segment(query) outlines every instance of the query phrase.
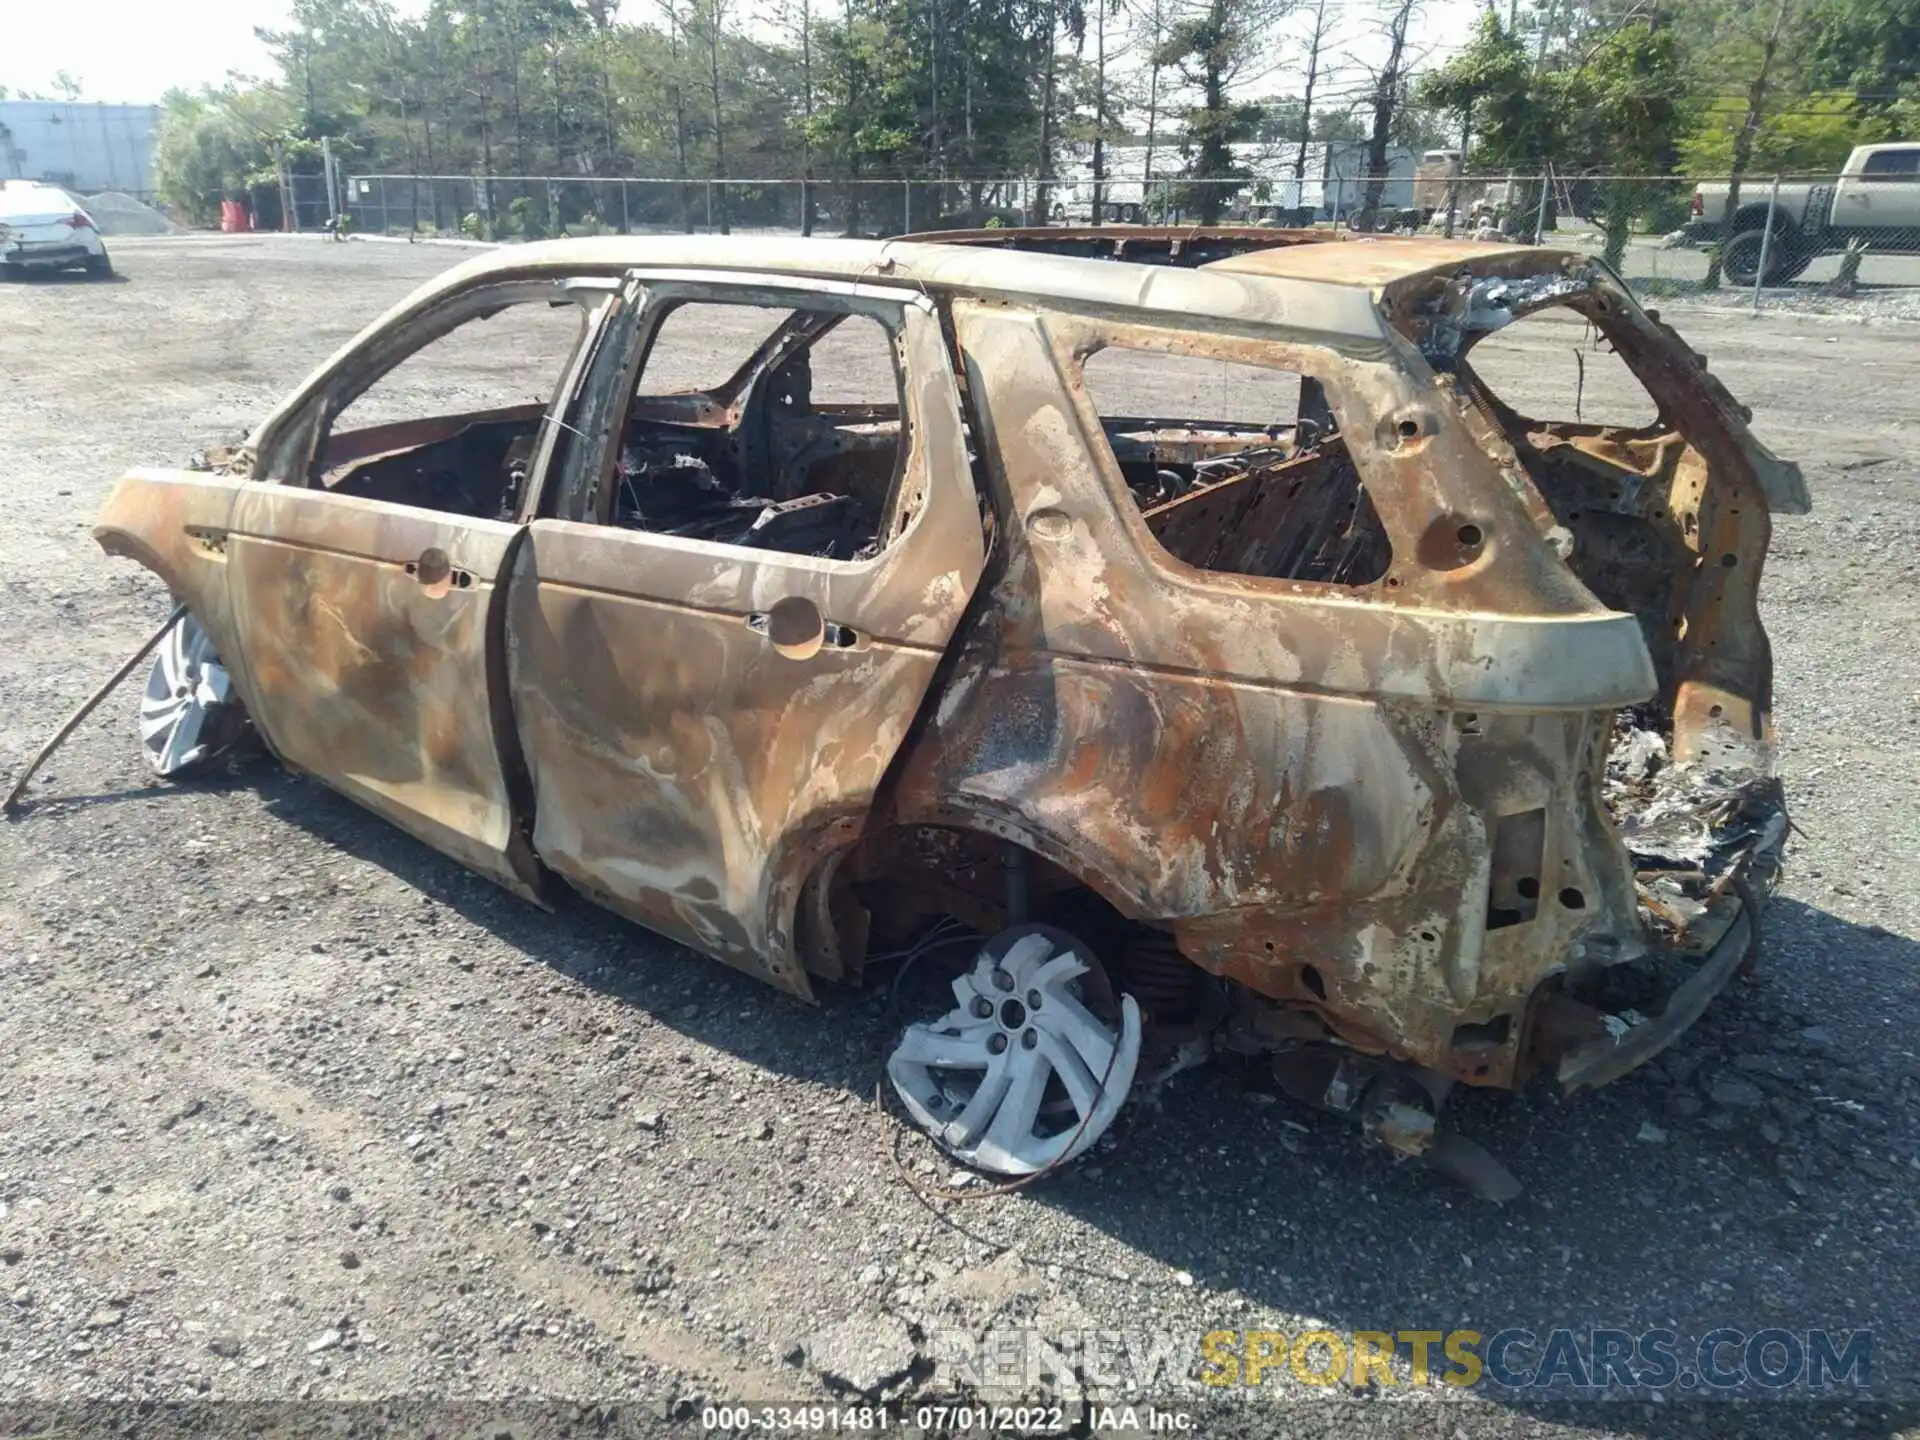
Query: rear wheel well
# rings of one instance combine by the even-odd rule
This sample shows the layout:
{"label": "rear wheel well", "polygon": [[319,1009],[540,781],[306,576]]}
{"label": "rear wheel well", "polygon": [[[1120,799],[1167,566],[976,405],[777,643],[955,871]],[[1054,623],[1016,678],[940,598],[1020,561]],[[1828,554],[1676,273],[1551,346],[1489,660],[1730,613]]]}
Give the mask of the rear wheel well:
{"label": "rear wheel well", "polygon": [[810,913],[827,916],[839,950],[838,978],[859,982],[863,960],[908,949],[942,921],[957,921],[986,939],[1016,923],[1045,923],[1070,932],[1101,960],[1117,990],[1135,994],[1152,1019],[1175,1021],[1189,1018],[1209,974],[1179,952],[1171,931],[1131,918],[1089,881],[1017,841],[984,830],[962,826],[894,824],[870,832],[823,870],[825,888]]}
{"label": "rear wheel well", "polygon": [[1736,212],[1729,234],[1737,234],[1746,230],[1769,225],[1778,239],[1783,233],[1792,234],[1797,231],[1797,224],[1788,213],[1781,209],[1763,203],[1743,206]]}

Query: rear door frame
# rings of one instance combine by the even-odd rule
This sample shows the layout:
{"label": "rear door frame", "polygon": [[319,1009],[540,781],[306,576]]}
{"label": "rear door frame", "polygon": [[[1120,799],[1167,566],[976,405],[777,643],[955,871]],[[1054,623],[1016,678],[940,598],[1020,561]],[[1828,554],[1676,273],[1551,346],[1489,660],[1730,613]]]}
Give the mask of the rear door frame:
{"label": "rear door frame", "polygon": [[[627,330],[586,383],[577,418],[583,440],[540,498],[508,585],[507,670],[516,727],[534,790],[534,848],[544,863],[603,905],[804,998],[812,994],[807,972],[835,973],[833,955],[812,952],[794,930],[800,890],[820,864],[858,839],[885,776],[929,693],[985,566],[986,544],[965,438],[957,371],[933,300],[916,288],[781,275],[673,268],[629,271]],[[836,561],[630,530],[562,516],[601,510],[629,408],[661,318],[686,301],[893,316],[905,448],[886,507],[901,528],[872,560]],[[781,604],[808,622],[805,635],[783,634]],[[731,390],[770,351],[766,341],[723,389]]]}

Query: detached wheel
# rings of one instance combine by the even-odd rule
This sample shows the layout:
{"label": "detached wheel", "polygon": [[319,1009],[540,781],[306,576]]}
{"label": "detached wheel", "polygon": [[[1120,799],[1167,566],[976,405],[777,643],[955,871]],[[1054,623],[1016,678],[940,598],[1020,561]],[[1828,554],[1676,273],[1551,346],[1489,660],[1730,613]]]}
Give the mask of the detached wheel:
{"label": "detached wheel", "polygon": [[969,971],[952,981],[956,1007],[941,1018],[908,1027],[888,1063],[890,1082],[916,1122],[954,1159],[985,1172],[1013,1176],[1032,1174],[1080,1156],[1109,1128],[1130,1091],[1140,1055],[1141,1019],[1137,1001],[1123,995],[1114,1024],[1095,1012],[1096,962],[1069,934],[1043,926],[1020,926],[990,941]]}
{"label": "detached wheel", "polygon": [[230,677],[200,623],[189,613],[162,640],[151,669],[140,705],[140,733],[147,760],[156,774],[167,779],[183,778],[202,770],[232,749],[248,730],[244,707],[232,693]]}

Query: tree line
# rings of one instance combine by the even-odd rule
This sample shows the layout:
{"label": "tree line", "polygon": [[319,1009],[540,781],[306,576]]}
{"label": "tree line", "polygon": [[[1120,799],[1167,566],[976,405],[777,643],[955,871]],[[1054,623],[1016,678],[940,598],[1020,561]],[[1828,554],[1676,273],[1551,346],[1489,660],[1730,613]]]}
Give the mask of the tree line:
{"label": "tree line", "polygon": [[[1920,133],[1920,0],[1500,0],[1485,9],[1468,37],[1433,36],[1420,0],[772,0],[774,9],[750,11],[738,0],[435,0],[407,15],[381,0],[294,0],[286,26],[260,32],[276,65],[273,76],[166,97],[156,159],[163,196],[195,222],[213,219],[223,199],[247,199],[271,221],[295,179],[319,174],[323,136],[346,172],[497,177],[656,177],[679,183],[645,189],[641,214],[590,215],[595,189],[481,184],[416,196],[421,226],[545,234],[574,222],[684,224],[717,193],[719,229],[781,206],[789,223],[853,233],[952,224],[1011,218],[1005,180],[1021,176],[1023,213],[1045,217],[1068,150],[1091,159],[1097,220],[1116,146],[1144,147],[1145,170],[1187,217],[1220,219],[1256,145],[1305,178],[1313,140],[1355,140],[1378,178],[1396,145],[1460,147],[1473,170],[1566,174],[1728,174],[1755,168],[1832,169],[1859,140]],[[1622,225],[1643,217],[1648,186],[1608,198]]]}

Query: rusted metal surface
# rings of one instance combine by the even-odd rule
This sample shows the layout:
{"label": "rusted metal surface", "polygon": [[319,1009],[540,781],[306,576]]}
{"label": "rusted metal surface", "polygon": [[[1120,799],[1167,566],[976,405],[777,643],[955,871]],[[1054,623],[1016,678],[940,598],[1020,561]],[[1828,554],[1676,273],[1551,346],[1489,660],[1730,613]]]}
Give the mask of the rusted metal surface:
{"label": "rusted metal surface", "polygon": [[1342,243],[1350,238],[1347,231],[1246,226],[1203,226],[1183,227],[1101,225],[1084,227],[1050,226],[923,232],[906,237],[910,242],[988,248],[1026,253],[1103,258],[1143,264],[1195,266],[1246,253],[1286,247]]}
{"label": "rusted metal surface", "polygon": [[[1773,511],[1805,508],[1799,472],[1769,456],[1695,356],[1585,257],[1514,247],[1256,232],[1199,237],[1228,258],[1195,270],[1194,235],[1104,230],[1081,241],[1121,262],[937,244],[592,241],[528,247],[475,260],[401,305],[279,409],[241,452],[285,484],[154,473],[124,481],[102,522],[102,542],[162,572],[231,660],[236,685],[275,751],[502,883],[530,894],[544,866],[612,908],[802,997],[817,978],[857,980],[870,937],[908,935],[928,914],[982,928],[1079,904],[1183,1028],[1221,1021],[1166,973],[1175,955],[1242,988],[1218,1031],[1235,1052],[1327,1040],[1448,1080],[1499,1086],[1577,1050],[1587,1076],[1656,1047],[1650,1034],[1594,1060],[1608,1018],[1583,987],[1638,956],[1701,956],[1751,915],[1777,868],[1786,819],[1769,771],[1771,667],[1754,600]],[[860,416],[861,486],[878,490],[889,437],[905,436],[874,555],[823,559],[648,531],[653,514],[615,491],[675,461],[675,434],[733,437],[745,392],[636,406],[661,432],[644,464],[621,466],[628,397],[663,296],[793,304],[793,286],[888,324],[907,383],[902,416]],[[482,493],[459,513],[310,488],[321,421],[403,333],[429,332],[477,287],[614,276],[639,264],[626,299],[599,312],[611,347],[577,360],[559,406],[515,452],[534,477],[491,519]],[[1573,307],[1602,330],[1661,404],[1661,425],[1631,432],[1518,417],[1478,386],[1470,356],[1479,334],[1546,303]],[[1104,346],[1266,365],[1306,377],[1325,407],[1248,459],[1244,434],[1102,419],[1080,379],[1083,359]],[[322,471],[464,433],[430,421],[320,455]],[[1149,497],[1139,465],[1214,466],[1204,486]],[[1725,976],[1716,965],[1669,1009],[1676,1027]],[[1676,853],[1672,829],[1698,822],[1707,839]],[[807,336],[796,331],[753,362],[773,365]]]}
{"label": "rusted metal surface", "polygon": [[235,475],[191,470],[135,469],[118,481],[95,523],[94,537],[107,553],[132,558],[156,574],[200,622],[227,663],[234,687],[251,710],[255,694],[237,639],[228,584],[226,544],[233,505],[244,481]]}
{"label": "rusted metal surface", "polygon": [[916,498],[897,535],[878,557],[858,563],[742,550],[671,536],[561,520],[536,521],[513,580],[508,630],[510,687],[534,786],[534,846],[548,865],[614,909],[799,995],[811,993],[793,923],[800,887],[823,859],[857,838],[888,766],[911,725],[980,574],[984,548],[949,364],[936,319],[925,305],[892,300],[910,389],[905,417],[909,440],[897,491]]}
{"label": "rusted metal surface", "polygon": [[[1509,1014],[1511,1038],[1498,1054],[1473,1053],[1478,1080],[1512,1068],[1526,999],[1543,974],[1584,943],[1628,953],[1639,943],[1629,881],[1590,784],[1615,710],[1651,697],[1655,678],[1632,622],[1599,607],[1570,576],[1491,460],[1400,373],[1364,371],[1318,355],[1201,335],[1177,337],[957,302],[954,311],[1005,512],[1004,571],[894,795],[902,821],[991,827],[1088,880],[1125,914],[1173,929],[1190,959],[1265,993],[1322,1010],[1348,1037],[1449,1069],[1455,1026]],[[1392,539],[1395,563],[1385,580],[1357,591],[1196,571],[1159,552],[1117,487],[1075,373],[1074,355],[1102,342],[1190,346],[1292,368],[1324,381]],[[1540,863],[1584,896],[1578,912],[1551,902],[1523,933],[1487,935],[1491,818],[1537,808],[1549,816]],[[1416,563],[1429,532],[1470,520],[1482,527],[1481,553],[1443,568]],[[1420,433],[1399,435],[1403,414]]]}
{"label": "rusted metal surface", "polygon": [[414,507],[275,484],[247,485],[235,503],[227,545],[234,636],[249,665],[248,710],[277,754],[478,871],[529,897],[535,893],[538,873],[516,827],[489,700],[489,619],[518,530],[513,524],[429,512]]}

